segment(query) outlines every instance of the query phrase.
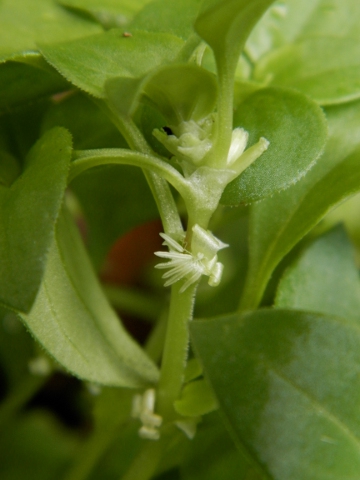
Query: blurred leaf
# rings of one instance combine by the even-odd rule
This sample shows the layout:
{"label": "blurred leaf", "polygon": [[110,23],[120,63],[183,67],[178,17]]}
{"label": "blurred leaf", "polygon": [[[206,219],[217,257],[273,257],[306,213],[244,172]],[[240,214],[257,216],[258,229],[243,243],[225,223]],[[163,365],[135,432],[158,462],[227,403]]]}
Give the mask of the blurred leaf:
{"label": "blurred leaf", "polygon": [[19,55],[13,60],[4,63],[0,63],[0,112],[6,112],[19,106],[49,95],[60,92],[68,88],[68,83],[37,54],[33,53],[29,54]]}
{"label": "blurred leaf", "polygon": [[148,221],[158,218],[158,211],[154,200],[142,172],[134,167],[124,166],[109,166],[105,167],[94,168],[84,173],[73,181],[71,186],[82,206],[88,226],[88,237],[87,246],[94,263],[97,267],[102,263],[107,252],[116,239],[131,229]]}
{"label": "blurred leaf", "polygon": [[156,0],[149,3],[137,14],[128,27],[130,32],[134,29],[143,30],[153,32],[170,33],[186,40],[193,32],[193,25],[200,6],[201,0],[178,0],[175,2],[168,2],[161,0]]}
{"label": "blurred leaf", "polygon": [[25,312],[29,311],[34,301],[41,282],[45,267],[47,253],[53,238],[54,225],[61,205],[65,189],[71,153],[71,137],[65,129],[57,128],[46,133],[35,145],[28,156],[26,169],[20,177],[8,188],[0,186],[0,203],[1,219],[0,240],[0,302],[8,307]]}
{"label": "blurred leaf", "polygon": [[42,131],[46,131],[56,126],[61,126],[68,129],[71,133],[73,137],[74,149],[78,150],[83,149],[114,148],[126,148],[127,144],[119,132],[114,125],[104,113],[85,95],[80,92],[74,92],[67,97],[52,103],[47,110],[42,121]]}
{"label": "blurred leaf", "polygon": [[104,385],[134,387],[147,385],[156,381],[158,376],[157,368],[125,330],[114,312],[110,307],[97,281],[75,226],[65,215],[61,215],[57,223],[56,236],[48,256],[45,274],[40,291],[29,315],[21,315],[22,320],[47,351],[65,368],[82,379]]}
{"label": "blurred leaf", "polygon": [[344,199],[360,190],[360,153],[358,149],[360,142],[360,132],[358,127],[360,119],[360,102],[349,104],[328,109],[329,133],[329,138],[323,155],[309,173],[300,182],[288,189],[253,205],[251,214],[249,243],[250,253],[248,274],[242,304],[242,308],[251,308],[259,302],[267,282],[277,264],[306,233],[319,222],[324,215],[335,205]]}
{"label": "blurred leaf", "polygon": [[286,271],[278,286],[276,301],[276,306],[280,308],[290,308],[339,316],[348,319],[356,319],[360,322],[360,281],[358,271],[354,262],[354,251],[342,227],[338,227],[314,241]]}
{"label": "blurred leaf", "polygon": [[6,431],[2,431],[0,437],[0,475],[2,480],[17,480],[21,479],[32,480],[53,480],[61,477],[76,451],[78,444],[76,437],[69,434],[48,415],[37,412],[18,418]]}
{"label": "blurred leaf", "polygon": [[270,88],[260,90],[248,97],[238,108],[235,114],[234,123],[236,127],[242,127],[249,132],[249,145],[256,143],[263,135],[270,143],[268,150],[264,153],[225,189],[220,203],[230,205],[236,205],[240,203],[249,203],[271,195],[297,182],[312,167],[324,148],[327,136],[327,128],[325,116],[320,108],[308,98],[299,93],[289,90]]}
{"label": "blurred leaf", "polygon": [[21,172],[20,165],[16,158],[15,158],[10,154],[5,151],[0,151],[0,184],[8,188],[14,182]]}
{"label": "blurred leaf", "polygon": [[277,49],[262,57],[256,65],[254,72],[254,80],[261,82],[267,82],[274,85],[296,89],[311,97],[319,103],[325,105],[340,103],[350,101],[360,97],[360,82],[359,78],[360,70],[360,46],[357,40],[350,38],[317,37],[313,38],[307,38],[299,42]]}
{"label": "blurred leaf", "polygon": [[37,43],[66,41],[92,34],[101,31],[101,27],[90,21],[72,14],[51,0],[16,0],[15,2],[11,0],[2,0],[0,4],[0,61],[11,58],[14,54],[37,49]]}
{"label": "blurred leaf", "polygon": [[153,68],[174,59],[183,44],[182,40],[172,35],[137,31],[130,37],[125,37],[118,29],[105,33],[95,35],[78,40],[51,45],[42,43],[41,51],[48,62],[52,65],[66,78],[76,86],[97,97],[105,97],[104,85],[107,79],[122,76],[128,78],[141,77]]}
{"label": "blurred leaf", "polygon": [[301,312],[273,309],[254,312],[243,316],[238,315],[192,322],[191,330],[195,348],[204,366],[204,370],[218,398],[227,425],[234,435],[240,448],[245,448],[260,474],[260,478],[282,480],[293,478],[300,480],[335,478],[357,479],[360,468],[360,418],[358,406],[360,395],[359,373],[360,369],[360,333],[358,325],[338,318]]}
{"label": "blurred leaf", "polygon": [[310,37],[325,36],[359,38],[358,22],[360,14],[360,3],[356,0],[304,0],[300,2],[296,0],[282,0],[275,3],[266,13],[251,33],[245,49],[253,60],[257,60],[265,53],[273,49]]}

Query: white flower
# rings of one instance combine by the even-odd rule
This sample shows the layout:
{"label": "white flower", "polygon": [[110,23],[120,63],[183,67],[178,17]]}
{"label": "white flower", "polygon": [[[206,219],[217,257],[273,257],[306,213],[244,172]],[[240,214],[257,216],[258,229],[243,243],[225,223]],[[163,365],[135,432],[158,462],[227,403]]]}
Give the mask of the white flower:
{"label": "white flower", "polygon": [[160,437],[160,433],[158,429],[161,425],[163,420],[161,416],[154,413],[155,405],[155,389],[149,389],[144,392],[144,395],[138,394],[133,397],[132,408],[132,418],[139,418],[142,423],[142,425],[139,431],[139,437],[152,440],[158,440]]}
{"label": "white flower", "polygon": [[166,281],[164,286],[169,286],[177,282],[182,279],[186,280],[180,289],[180,293],[184,292],[188,287],[199,280],[203,274],[209,277],[208,285],[217,286],[220,282],[224,265],[217,261],[217,251],[228,246],[215,237],[210,231],[205,230],[197,224],[192,228],[193,234],[191,245],[191,251],[189,251],[168,235],[161,233],[161,237],[165,240],[163,244],[169,248],[169,252],[155,252],[155,255],[170,260],[169,262],[157,264],[155,268],[169,270],[162,276]]}

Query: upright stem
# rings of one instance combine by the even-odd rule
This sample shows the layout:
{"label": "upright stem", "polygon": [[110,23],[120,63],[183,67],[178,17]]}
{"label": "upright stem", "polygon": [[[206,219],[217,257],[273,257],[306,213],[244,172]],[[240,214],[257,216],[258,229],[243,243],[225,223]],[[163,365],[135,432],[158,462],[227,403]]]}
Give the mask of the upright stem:
{"label": "upright stem", "polygon": [[160,461],[163,452],[165,448],[163,438],[158,441],[144,441],[139,453],[134,459],[127,472],[121,478],[121,480],[150,480],[153,476]]}
{"label": "upright stem", "polygon": [[156,408],[157,412],[167,421],[171,419],[174,415],[173,403],[179,397],[183,381],[189,342],[189,332],[188,323],[192,319],[195,293],[197,287],[197,283],[192,285],[184,292],[180,293],[182,282],[178,282],[172,286],[171,299],[167,330],[164,349],[163,353]]}

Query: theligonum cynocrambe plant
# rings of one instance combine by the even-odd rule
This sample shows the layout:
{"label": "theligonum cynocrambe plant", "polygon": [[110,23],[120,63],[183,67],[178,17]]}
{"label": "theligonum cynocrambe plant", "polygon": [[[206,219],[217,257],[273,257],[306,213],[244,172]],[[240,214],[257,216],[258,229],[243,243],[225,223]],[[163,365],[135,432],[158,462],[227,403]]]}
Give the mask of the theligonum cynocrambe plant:
{"label": "theligonum cynocrambe plant", "polygon": [[[83,449],[70,448],[66,479],[105,478],[149,480],[172,468],[181,480],[214,478],[221,471],[221,479],[323,480],[327,478],[358,480],[360,471],[358,398],[360,286],[350,244],[341,227],[325,232],[338,219],[345,221],[357,243],[358,203],[347,204],[318,229],[311,230],[334,205],[360,190],[359,147],[359,6],[356,0],[326,1],[216,0],[138,1],[133,4],[120,0],[103,2],[67,1],[4,0],[0,7],[0,304],[4,307],[3,322],[10,333],[14,312],[56,361],[92,387],[96,426]],[[163,250],[154,253],[160,260],[144,290],[105,289],[113,305],[151,322],[151,333],[142,347],[125,329],[106,298],[88,258],[99,267],[112,243],[122,234],[158,216],[162,219]],[[21,432],[19,448],[34,436],[12,423],[11,416],[56,368],[36,352],[29,355],[16,335],[10,352],[6,328],[0,329],[1,367],[9,378],[9,395],[0,414],[0,453],[16,443],[6,432]],[[79,216],[78,200],[88,223],[88,253],[71,218]],[[119,431],[120,445],[126,445],[126,454],[116,451],[115,459],[104,454]],[[30,366],[23,385],[12,364]],[[0,477],[7,478],[5,455],[0,463]],[[243,453],[234,449],[227,428]],[[313,230],[305,243],[300,240]]]}

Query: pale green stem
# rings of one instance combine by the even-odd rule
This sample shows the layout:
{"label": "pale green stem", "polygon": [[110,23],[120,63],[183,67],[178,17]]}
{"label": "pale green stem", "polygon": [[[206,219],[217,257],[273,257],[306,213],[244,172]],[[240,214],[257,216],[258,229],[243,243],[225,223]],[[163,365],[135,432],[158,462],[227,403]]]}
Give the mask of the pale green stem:
{"label": "pale green stem", "polygon": [[197,287],[197,283],[193,284],[184,292],[180,293],[183,281],[180,281],[172,286],[171,299],[165,343],[161,365],[160,378],[158,386],[156,410],[164,419],[164,421],[171,421],[175,414],[173,406],[174,401],[179,397],[182,387],[187,357],[189,341],[189,321],[192,319],[195,293]]}
{"label": "pale green stem", "polygon": [[[181,239],[183,232],[181,222],[174,199],[168,184],[162,177],[152,171],[144,170],[144,174],[151,190],[158,208],[165,232],[177,239]],[[140,131],[130,117],[125,117],[115,114],[104,101],[98,100],[94,100],[97,105],[106,113],[123,136],[131,149],[149,155],[154,155],[153,151]]]}

